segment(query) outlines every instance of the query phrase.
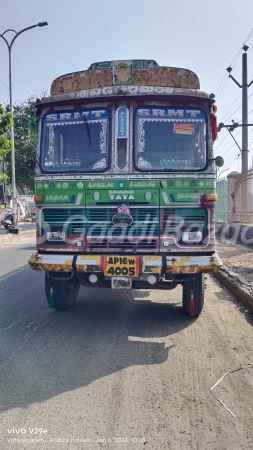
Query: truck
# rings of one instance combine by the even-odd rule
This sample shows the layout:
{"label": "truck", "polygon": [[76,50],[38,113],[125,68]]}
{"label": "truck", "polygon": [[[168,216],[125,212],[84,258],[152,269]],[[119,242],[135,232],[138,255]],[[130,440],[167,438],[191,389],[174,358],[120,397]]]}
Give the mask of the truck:
{"label": "truck", "polygon": [[36,101],[36,118],[38,126],[38,140],[37,161],[29,164],[35,169],[35,196],[37,220],[36,251],[29,259],[31,269],[45,272],[45,292],[49,305],[57,310],[68,309],[74,305],[80,286],[119,289],[157,289],[170,290],[182,285],[182,306],[186,315],[199,316],[204,304],[205,273],[217,272],[223,263],[215,252],[215,224],[216,180],[217,166],[224,164],[221,157],[214,158],[213,144],[217,136],[216,108],[214,95],[200,90],[199,78],[192,70],[160,66],[153,60],[120,60],[94,63],[86,70],[60,76],[52,82],[50,96]]}

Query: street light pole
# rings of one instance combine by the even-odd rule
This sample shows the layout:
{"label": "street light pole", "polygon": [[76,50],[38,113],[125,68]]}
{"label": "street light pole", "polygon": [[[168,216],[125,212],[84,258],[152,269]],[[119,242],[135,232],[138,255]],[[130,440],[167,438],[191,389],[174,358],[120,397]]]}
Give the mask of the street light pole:
{"label": "street light pole", "polygon": [[[11,53],[12,47],[15,41],[19,35],[33,28],[46,26],[49,24],[46,22],[40,22],[37,24],[23,29],[18,32],[12,29],[7,29],[4,33],[0,34],[0,36],[5,42],[8,48],[9,58],[9,91],[10,111],[13,116],[12,86],[12,66]],[[14,135],[14,123],[12,123],[11,130],[11,160],[12,182],[12,187],[13,209],[13,226],[12,230],[17,232],[16,226],[17,224],[17,220],[16,197],[16,188],[15,165],[15,158]],[[15,35],[11,41],[9,42],[4,35],[10,31],[15,33]]]}
{"label": "street light pole", "polygon": [[228,171],[229,169],[230,171],[230,168],[226,168],[228,169],[224,169],[223,172],[222,170],[218,176],[218,178],[217,182],[219,182],[220,175],[224,172]]}

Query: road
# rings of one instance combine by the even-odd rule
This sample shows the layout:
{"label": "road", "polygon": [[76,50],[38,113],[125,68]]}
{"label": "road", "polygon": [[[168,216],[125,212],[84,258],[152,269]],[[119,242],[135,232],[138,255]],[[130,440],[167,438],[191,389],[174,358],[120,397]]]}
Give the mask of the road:
{"label": "road", "polygon": [[34,245],[32,240],[0,249],[0,297],[1,307],[0,330],[0,449],[7,449],[131,449],[147,448],[151,450],[172,449],[252,449],[253,435],[252,425],[253,407],[252,397],[253,381],[253,370],[247,369],[229,375],[216,387],[216,392],[234,413],[234,418],[211,394],[210,389],[225,372],[253,362],[253,344],[252,317],[235,303],[226,291],[208,276],[205,306],[201,317],[192,319],[183,315],[181,308],[181,288],[171,291],[113,291],[82,288],[75,308],[64,313],[48,309],[45,299],[43,274],[34,272],[26,265]]}

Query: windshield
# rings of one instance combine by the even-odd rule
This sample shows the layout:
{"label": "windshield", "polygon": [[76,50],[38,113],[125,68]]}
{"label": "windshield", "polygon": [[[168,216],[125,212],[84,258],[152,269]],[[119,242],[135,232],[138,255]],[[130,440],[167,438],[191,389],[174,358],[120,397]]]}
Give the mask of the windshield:
{"label": "windshield", "polygon": [[41,163],[42,169],[46,172],[54,172],[77,171],[83,172],[94,171],[104,171],[108,165],[108,130],[109,114],[107,110],[93,110],[63,111],[45,115],[43,119],[42,136],[42,154]]}
{"label": "windshield", "polygon": [[191,109],[151,108],[145,109],[137,109],[136,114],[135,156],[135,165],[140,170],[186,170],[202,170],[206,165],[206,120],[203,112],[196,109]]}

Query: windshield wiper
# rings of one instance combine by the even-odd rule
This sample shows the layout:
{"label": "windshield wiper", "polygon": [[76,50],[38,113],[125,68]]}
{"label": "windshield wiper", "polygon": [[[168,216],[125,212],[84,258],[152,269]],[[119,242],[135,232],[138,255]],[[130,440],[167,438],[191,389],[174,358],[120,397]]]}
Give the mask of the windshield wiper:
{"label": "windshield wiper", "polygon": [[170,168],[165,168],[161,170],[164,172],[175,172],[175,170]]}
{"label": "windshield wiper", "polygon": [[89,138],[90,146],[91,148],[91,138],[89,125],[86,118],[85,119],[85,114],[83,117],[85,124],[87,132]]}

